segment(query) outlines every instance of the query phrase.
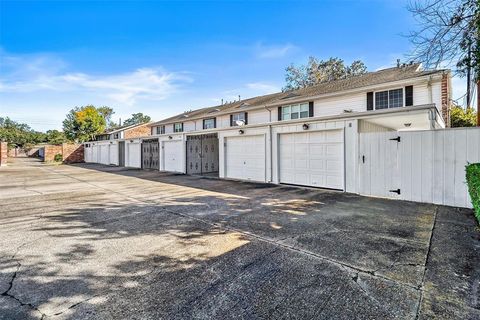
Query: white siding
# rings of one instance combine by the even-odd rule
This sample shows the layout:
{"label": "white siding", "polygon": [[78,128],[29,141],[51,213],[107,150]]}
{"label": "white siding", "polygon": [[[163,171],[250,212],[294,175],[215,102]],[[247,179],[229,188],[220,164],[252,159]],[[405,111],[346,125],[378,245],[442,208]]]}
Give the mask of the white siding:
{"label": "white siding", "polygon": [[415,85],[413,88],[413,101],[414,105],[421,105],[428,104],[432,103],[430,99],[429,89],[428,88],[427,83],[419,85]]}
{"label": "white siding", "polygon": [[373,132],[383,132],[392,131],[392,129],[381,126],[377,124],[372,123],[365,120],[359,120],[359,131],[360,133]]}
{"label": "white siding", "polygon": [[226,128],[230,127],[230,116],[228,115],[222,115],[217,117],[217,128]]}
{"label": "white siding", "polygon": [[257,124],[268,123],[270,122],[269,118],[269,114],[268,110],[263,109],[261,110],[253,110],[248,112],[248,124]]}
{"label": "white siding", "polygon": [[346,96],[326,98],[317,100],[314,101],[314,116],[327,116],[339,114],[343,114],[345,110],[351,110],[355,112],[359,112],[366,111],[366,92],[364,93],[359,93],[353,94]]}
{"label": "white siding", "polygon": [[173,124],[166,124],[165,127],[165,134],[173,133]]}
{"label": "white siding", "polygon": [[[183,130],[184,132],[188,132],[197,130],[202,129],[201,124],[200,127],[196,128],[196,122],[194,121],[186,121],[184,122],[183,123]],[[200,121],[201,123],[201,120]]]}

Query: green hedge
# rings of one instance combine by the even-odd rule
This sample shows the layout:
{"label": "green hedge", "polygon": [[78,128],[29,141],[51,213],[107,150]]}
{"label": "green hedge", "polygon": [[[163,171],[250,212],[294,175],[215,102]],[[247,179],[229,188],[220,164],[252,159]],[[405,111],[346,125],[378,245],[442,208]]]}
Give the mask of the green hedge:
{"label": "green hedge", "polygon": [[466,178],[470,195],[474,209],[476,217],[480,224],[480,163],[476,163],[474,164],[470,164],[466,166]]}

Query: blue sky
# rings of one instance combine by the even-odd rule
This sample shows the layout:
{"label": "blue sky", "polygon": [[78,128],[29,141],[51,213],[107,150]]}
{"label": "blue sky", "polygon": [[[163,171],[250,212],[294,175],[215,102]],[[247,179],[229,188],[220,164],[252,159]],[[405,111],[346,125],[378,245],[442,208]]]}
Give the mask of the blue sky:
{"label": "blue sky", "polygon": [[[115,111],[114,120],[125,119],[132,113],[142,112],[157,120],[183,111],[218,104],[222,99],[233,100],[240,95],[244,98],[279,91],[284,84],[284,70],[287,65],[304,63],[310,55],[320,58],[339,57],[349,63],[357,59],[363,60],[370,71],[394,65],[397,58],[403,59],[412,46],[403,35],[415,28],[415,22],[406,8],[407,1],[392,0],[374,1],[246,1],[174,2],[152,1],[50,1],[6,1],[0,0],[0,116],[7,116],[30,125],[37,130],[59,129],[66,113],[73,107],[89,104],[111,106]],[[457,78],[454,82],[454,98],[461,96],[464,89]]]}

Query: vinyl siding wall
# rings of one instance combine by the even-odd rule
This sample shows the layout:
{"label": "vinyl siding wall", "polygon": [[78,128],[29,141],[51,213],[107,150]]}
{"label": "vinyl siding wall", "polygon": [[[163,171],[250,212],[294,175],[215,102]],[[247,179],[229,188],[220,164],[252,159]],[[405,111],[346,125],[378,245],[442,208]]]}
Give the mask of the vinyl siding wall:
{"label": "vinyl siding wall", "polygon": [[[366,104],[366,95],[367,91],[363,92],[339,96],[331,97],[314,100],[314,117],[329,116],[343,114],[345,110],[350,110],[354,112],[363,112],[367,111]],[[413,92],[413,101],[414,105],[421,105],[435,103],[437,108],[441,113],[441,80],[431,83],[431,88],[425,83],[414,85]],[[265,124],[277,121],[278,117],[278,106],[269,107],[270,111],[266,109],[250,110],[239,110],[231,113],[242,112],[248,112],[248,124]],[[203,129],[203,119],[196,119],[184,121],[184,132],[198,131]],[[220,115],[211,114],[204,118],[216,117],[217,124],[217,128],[230,128],[230,114]],[[377,91],[402,88],[410,83],[406,83],[402,85],[381,87]],[[173,133],[173,123],[166,125],[165,134]],[[156,134],[156,128],[152,131]]]}

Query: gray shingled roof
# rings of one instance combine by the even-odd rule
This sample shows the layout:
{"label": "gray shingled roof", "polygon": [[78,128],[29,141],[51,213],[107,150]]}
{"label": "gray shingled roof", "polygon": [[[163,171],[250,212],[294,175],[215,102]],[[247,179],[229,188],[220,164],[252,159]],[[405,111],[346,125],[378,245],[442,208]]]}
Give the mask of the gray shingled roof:
{"label": "gray shingled roof", "polygon": [[400,67],[395,67],[367,73],[347,79],[343,79],[320,84],[310,87],[286,92],[282,92],[255,97],[242,100],[227,104],[214,106],[195,110],[183,113],[151,124],[151,126],[175,122],[182,122],[203,117],[215,116],[216,112],[238,112],[245,108],[262,106],[266,106],[281,102],[286,102],[315,96],[349,90],[402,80],[419,77],[432,74],[441,73],[447,70],[419,70],[420,64],[411,64]]}

